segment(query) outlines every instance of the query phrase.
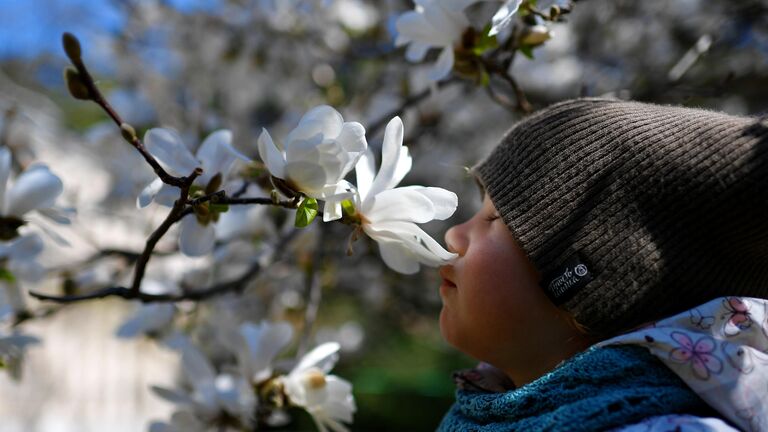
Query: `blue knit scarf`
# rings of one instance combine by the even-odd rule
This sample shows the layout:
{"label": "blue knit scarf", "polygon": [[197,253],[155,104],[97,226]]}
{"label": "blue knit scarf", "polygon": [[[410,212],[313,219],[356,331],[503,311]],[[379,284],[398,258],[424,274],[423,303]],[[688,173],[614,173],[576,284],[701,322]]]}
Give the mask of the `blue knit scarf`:
{"label": "blue knit scarf", "polygon": [[463,431],[486,432],[509,431],[598,431],[636,423],[648,417],[673,413],[703,414],[708,412],[708,406],[672,372],[644,348],[630,345],[619,345],[590,349],[565,362],[553,371],[522,387],[501,393],[458,390],[456,401],[439,426],[439,431]]}

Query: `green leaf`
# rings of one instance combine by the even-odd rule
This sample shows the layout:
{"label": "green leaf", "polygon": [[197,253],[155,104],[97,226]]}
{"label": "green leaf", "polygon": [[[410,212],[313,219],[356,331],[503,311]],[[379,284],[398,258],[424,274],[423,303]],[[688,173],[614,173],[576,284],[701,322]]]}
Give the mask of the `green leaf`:
{"label": "green leaf", "polygon": [[210,203],[209,208],[211,212],[220,213],[224,213],[228,211],[229,209],[229,205],[227,204],[218,204]]}
{"label": "green leaf", "polygon": [[353,216],[356,212],[353,202],[350,200],[343,200],[341,203],[343,213],[349,216]]}
{"label": "green leaf", "polygon": [[316,199],[308,197],[306,197],[301,203],[297,209],[295,223],[295,227],[302,228],[308,226],[314,219],[318,213],[318,204]]}
{"label": "green leaf", "polygon": [[14,275],[7,269],[5,268],[0,268],[0,280],[3,280],[9,282],[14,282],[16,279]]}
{"label": "green leaf", "polygon": [[491,36],[488,34],[491,28],[491,24],[489,22],[485,27],[481,33],[472,49],[473,53],[478,56],[480,56],[487,51],[498,47],[498,42],[496,36]]}
{"label": "green leaf", "polygon": [[532,60],[534,59],[533,52],[533,47],[532,47],[528,45],[524,45],[519,47],[520,52],[528,58]]}

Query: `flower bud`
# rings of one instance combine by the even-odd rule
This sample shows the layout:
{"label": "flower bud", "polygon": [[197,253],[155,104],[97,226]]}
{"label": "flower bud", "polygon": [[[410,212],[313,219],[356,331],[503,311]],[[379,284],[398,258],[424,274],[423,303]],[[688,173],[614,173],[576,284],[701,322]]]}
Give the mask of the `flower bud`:
{"label": "flower bud", "polygon": [[551,20],[555,20],[559,17],[561,13],[561,8],[557,5],[552,5],[549,12],[550,18]]}
{"label": "flower bud", "polygon": [[137,136],[135,130],[131,125],[126,123],[122,123],[120,126],[121,134],[124,139],[130,142],[132,142],[137,139]]}
{"label": "flower bud", "polygon": [[70,93],[74,98],[82,100],[91,100],[90,92],[77,71],[71,67],[66,67],[64,73],[64,79],[67,87]]}
{"label": "flower bud", "polygon": [[212,177],[208,184],[206,186],[205,190],[205,194],[208,195],[218,191],[222,184],[222,177],[221,173],[217,173],[216,175]]}
{"label": "flower bud", "polygon": [[71,33],[65,32],[62,37],[62,42],[64,50],[69,59],[74,62],[80,61],[82,52],[80,43],[78,39]]}
{"label": "flower bud", "polygon": [[521,39],[521,45],[536,46],[540,45],[547,40],[551,38],[552,35],[550,31],[546,26],[542,25],[535,25],[527,28]]}

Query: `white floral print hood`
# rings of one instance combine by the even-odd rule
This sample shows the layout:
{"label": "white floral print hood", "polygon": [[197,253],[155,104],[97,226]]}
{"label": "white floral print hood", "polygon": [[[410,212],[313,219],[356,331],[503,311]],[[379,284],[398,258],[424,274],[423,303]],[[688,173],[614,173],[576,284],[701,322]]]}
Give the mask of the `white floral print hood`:
{"label": "white floral print hood", "polygon": [[[743,297],[725,297],[716,299],[690,310],[654,323],[638,330],[601,342],[600,346],[615,344],[632,344],[644,346],[674,372],[706,402],[740,430],[754,432],[768,430],[768,300]],[[676,430],[734,430],[723,422],[673,415],[653,418],[633,426],[622,428],[621,431],[655,431],[671,425]]]}

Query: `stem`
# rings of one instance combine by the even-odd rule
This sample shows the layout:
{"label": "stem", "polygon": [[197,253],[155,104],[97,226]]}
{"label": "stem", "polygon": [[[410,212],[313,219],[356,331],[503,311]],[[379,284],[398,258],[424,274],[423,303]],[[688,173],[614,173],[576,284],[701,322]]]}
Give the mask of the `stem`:
{"label": "stem", "polygon": [[157,229],[148,238],[144,249],[136,264],[133,282],[131,288],[133,294],[137,296],[140,292],[140,286],[149,260],[153,250],[159,240],[165,235],[172,225],[189,213],[185,211],[188,198],[189,189],[194,181],[202,172],[201,168],[196,168],[191,175],[183,178],[179,199],[175,201],[173,206],[167,217]]}

